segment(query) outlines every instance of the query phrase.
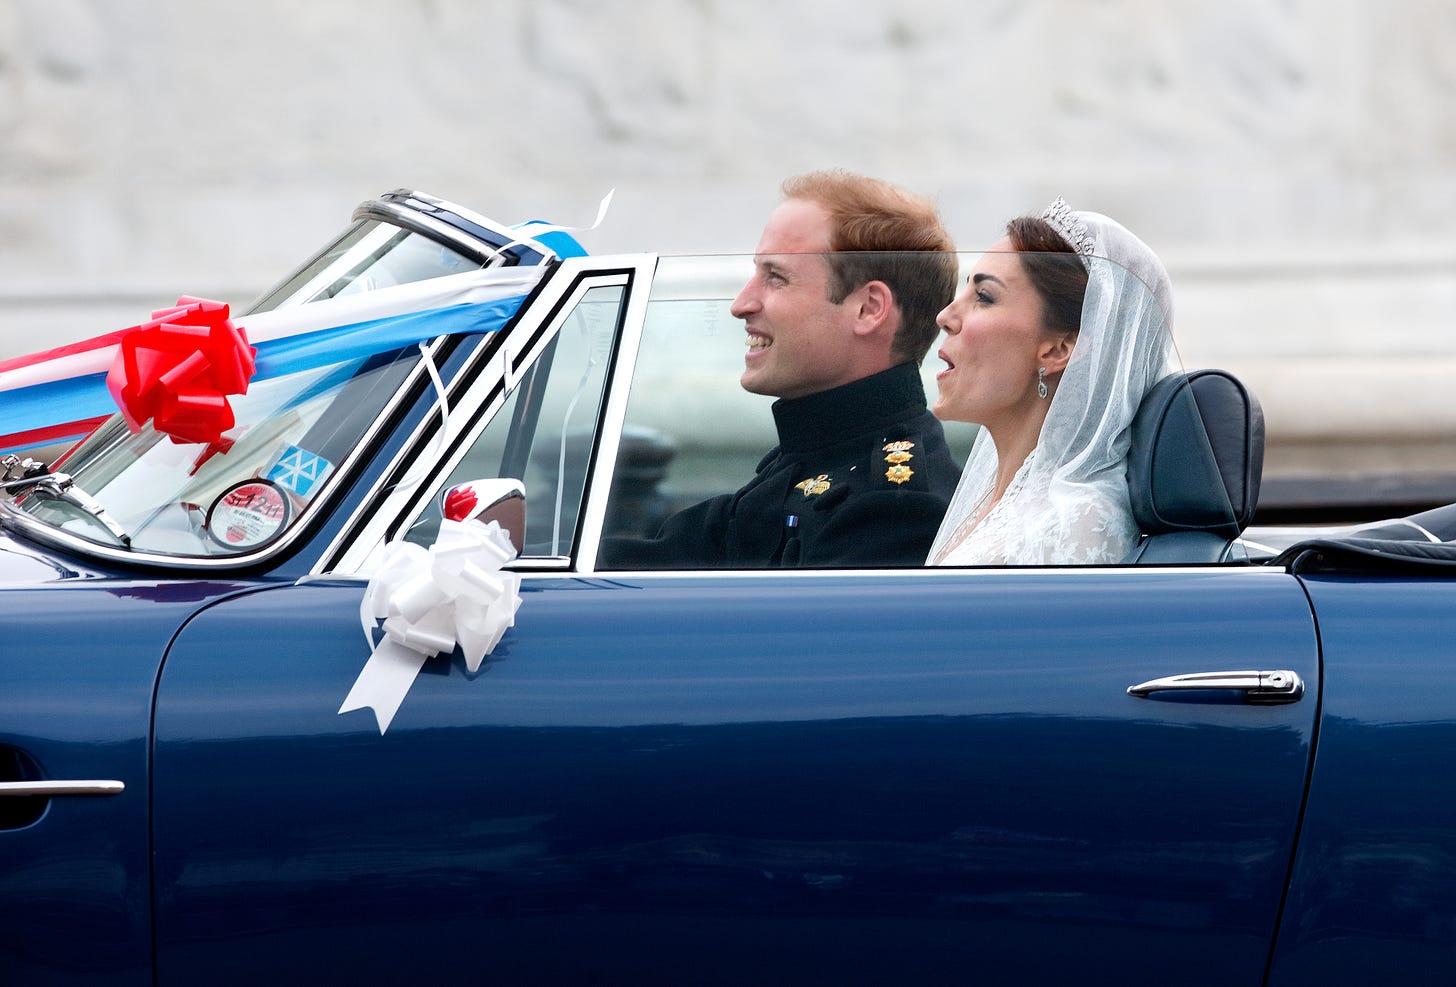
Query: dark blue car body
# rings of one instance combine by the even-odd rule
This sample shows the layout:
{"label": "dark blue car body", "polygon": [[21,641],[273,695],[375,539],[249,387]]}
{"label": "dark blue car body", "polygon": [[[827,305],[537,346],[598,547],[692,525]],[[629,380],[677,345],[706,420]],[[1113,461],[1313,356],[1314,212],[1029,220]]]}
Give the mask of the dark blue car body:
{"label": "dark blue car body", "polygon": [[[1287,564],[782,572],[597,572],[635,334],[654,260],[558,259],[514,331],[522,368],[541,351],[575,284],[607,275],[624,293],[569,543],[524,557],[517,623],[475,674],[458,655],[429,658],[390,728],[338,706],[371,651],[360,620],[362,546],[409,530],[422,501],[397,494],[399,464],[438,456],[441,477],[460,460],[428,434],[436,400],[423,380],[404,388],[365,450],[279,551],[263,559],[195,566],[46,542],[14,523],[0,544],[0,781],[113,780],[116,793],[0,798],[0,980],[7,984],[324,982],[661,983],[1449,983],[1456,974],[1456,806],[1447,779],[1456,757],[1456,583],[1432,567],[1295,571]],[[1129,695],[1128,687],[1164,676],[1231,669],[1286,669],[1305,684],[1298,700],[1263,705],[1236,690]],[[453,404],[490,421],[504,395],[481,368],[500,340],[472,335],[440,351]]]}

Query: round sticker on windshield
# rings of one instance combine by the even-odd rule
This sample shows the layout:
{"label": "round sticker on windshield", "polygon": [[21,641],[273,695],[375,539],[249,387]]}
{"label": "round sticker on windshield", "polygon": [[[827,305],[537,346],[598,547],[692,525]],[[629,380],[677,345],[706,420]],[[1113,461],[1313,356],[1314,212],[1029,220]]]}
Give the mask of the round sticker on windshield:
{"label": "round sticker on windshield", "polygon": [[206,519],[207,530],[213,539],[226,547],[241,550],[262,546],[273,540],[283,531],[291,517],[292,507],[287,495],[276,483],[261,479],[250,479],[235,484],[227,489],[210,507]]}

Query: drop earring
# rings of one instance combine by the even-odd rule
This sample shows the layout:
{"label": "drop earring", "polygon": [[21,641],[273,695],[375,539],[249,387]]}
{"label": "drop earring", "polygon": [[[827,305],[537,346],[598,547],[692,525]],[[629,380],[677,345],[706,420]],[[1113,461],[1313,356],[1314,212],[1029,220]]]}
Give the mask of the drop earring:
{"label": "drop earring", "polygon": [[1036,391],[1039,398],[1043,400],[1047,399],[1049,394],[1049,390],[1045,381],[1046,367],[1038,367]]}

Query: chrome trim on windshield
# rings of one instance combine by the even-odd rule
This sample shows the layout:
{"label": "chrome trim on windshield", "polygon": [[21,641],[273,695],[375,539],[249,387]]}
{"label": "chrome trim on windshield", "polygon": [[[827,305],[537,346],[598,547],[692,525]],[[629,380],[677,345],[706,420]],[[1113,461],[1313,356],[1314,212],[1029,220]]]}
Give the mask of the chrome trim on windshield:
{"label": "chrome trim on windshield", "polygon": [[353,219],[370,219],[408,230],[441,242],[464,255],[480,262],[485,266],[502,266],[507,256],[441,221],[404,206],[378,200],[368,200],[353,211]]}

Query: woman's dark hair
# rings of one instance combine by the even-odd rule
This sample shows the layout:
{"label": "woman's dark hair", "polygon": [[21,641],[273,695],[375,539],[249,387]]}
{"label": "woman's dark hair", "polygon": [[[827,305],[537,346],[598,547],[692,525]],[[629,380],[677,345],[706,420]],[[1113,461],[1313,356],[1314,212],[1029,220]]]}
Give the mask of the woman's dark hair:
{"label": "woman's dark hair", "polygon": [[1080,257],[1044,219],[1024,215],[1007,223],[1007,233],[1014,250],[1026,255],[1020,258],[1031,283],[1043,302],[1043,328],[1049,333],[1079,333],[1083,301],[1088,279],[1087,270]]}

